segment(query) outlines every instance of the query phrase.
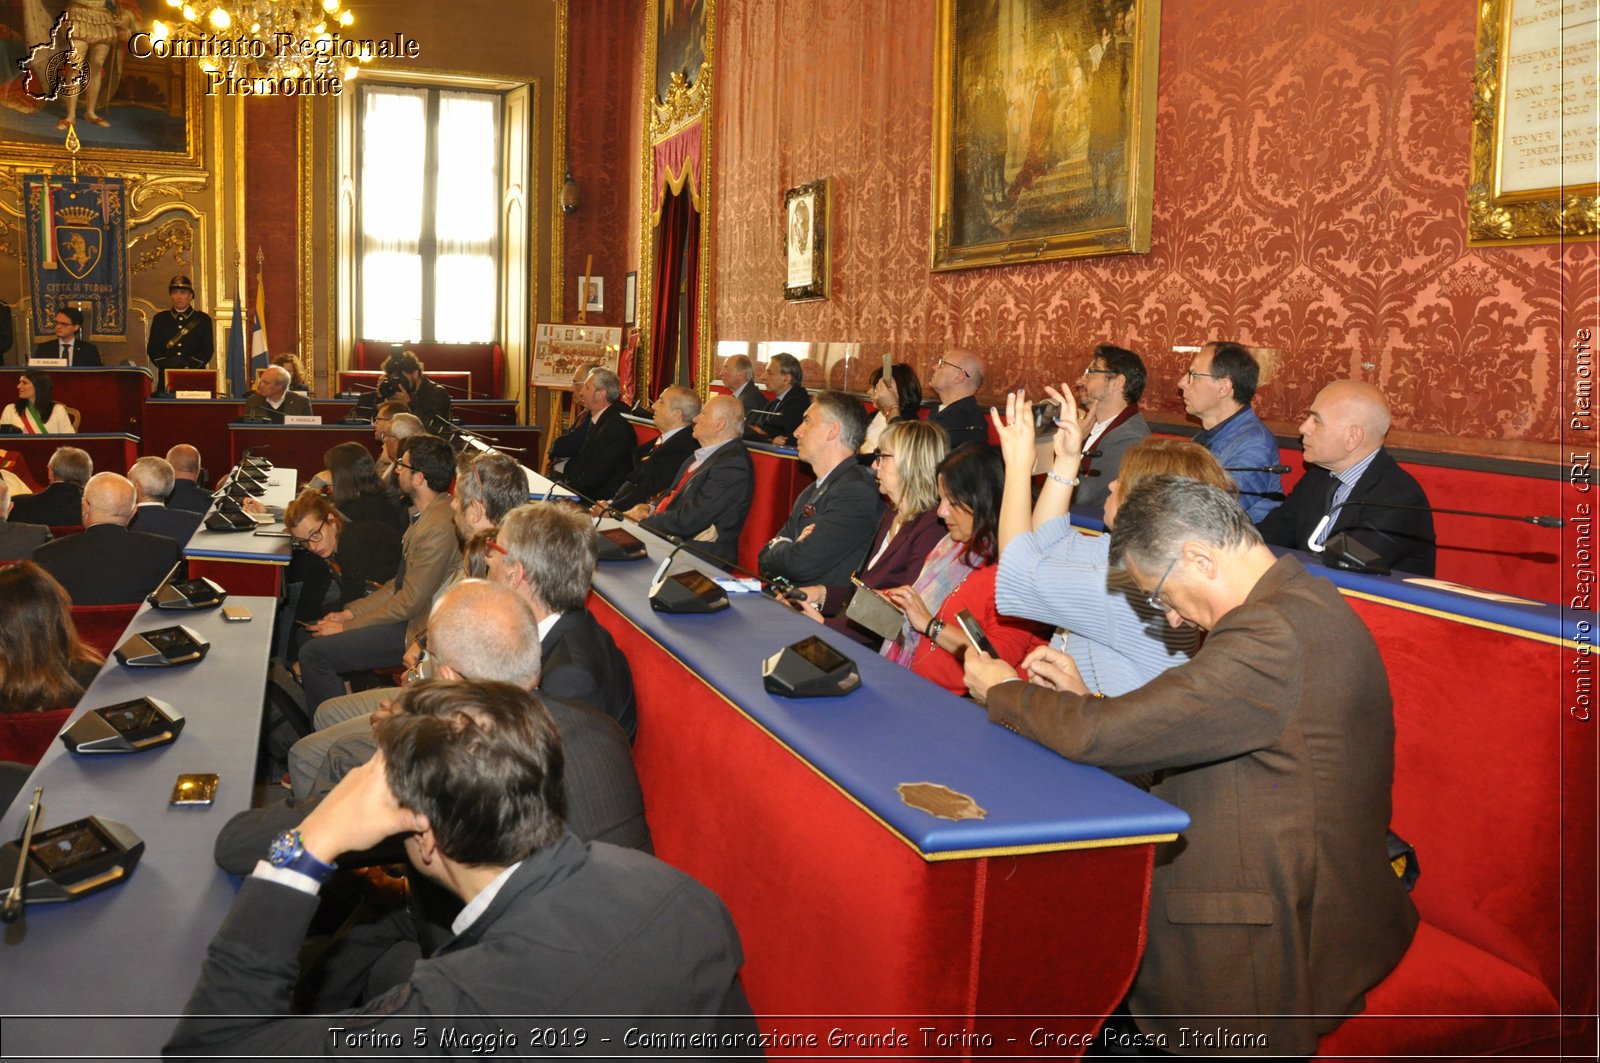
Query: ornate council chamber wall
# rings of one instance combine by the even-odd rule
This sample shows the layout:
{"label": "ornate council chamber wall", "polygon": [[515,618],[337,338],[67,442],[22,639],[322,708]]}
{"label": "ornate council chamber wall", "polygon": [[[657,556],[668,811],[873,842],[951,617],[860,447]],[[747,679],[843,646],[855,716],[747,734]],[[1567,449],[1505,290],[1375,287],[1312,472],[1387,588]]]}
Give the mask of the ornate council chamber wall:
{"label": "ornate council chamber wall", "polygon": [[[1175,380],[1190,356],[1172,348],[1225,337],[1279,350],[1282,370],[1257,398],[1262,414],[1290,433],[1317,389],[1330,378],[1360,374],[1388,391],[1396,414],[1394,441],[1411,447],[1554,459],[1559,438],[1565,323],[1596,320],[1596,245],[1467,248],[1466,217],[1475,9],[1454,0],[1290,2],[1242,6],[1218,0],[1166,0],[1162,11],[1153,230],[1151,253],[933,274],[929,270],[934,5],[872,0],[846,7],[819,0],[719,0],[714,328],[718,339],[862,343],[869,362],[886,350],[927,372],[946,346],[970,346],[991,361],[990,392],[1077,376],[1093,343],[1110,340],[1142,351],[1154,374],[1144,403],[1165,421],[1182,420]],[[785,304],[781,216],[784,189],[827,174],[834,178],[833,297],[823,302]]]}

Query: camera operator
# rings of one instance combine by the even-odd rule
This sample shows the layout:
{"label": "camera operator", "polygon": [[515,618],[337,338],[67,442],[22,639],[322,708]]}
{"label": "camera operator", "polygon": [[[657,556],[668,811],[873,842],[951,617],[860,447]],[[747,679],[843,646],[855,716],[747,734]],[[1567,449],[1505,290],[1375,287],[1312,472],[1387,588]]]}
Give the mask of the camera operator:
{"label": "camera operator", "polygon": [[409,405],[411,411],[432,431],[436,420],[449,421],[451,402],[450,396],[442,386],[426,377],[423,364],[413,352],[405,351],[391,355],[383,366],[385,377],[379,386],[379,397],[384,400],[403,402]]}

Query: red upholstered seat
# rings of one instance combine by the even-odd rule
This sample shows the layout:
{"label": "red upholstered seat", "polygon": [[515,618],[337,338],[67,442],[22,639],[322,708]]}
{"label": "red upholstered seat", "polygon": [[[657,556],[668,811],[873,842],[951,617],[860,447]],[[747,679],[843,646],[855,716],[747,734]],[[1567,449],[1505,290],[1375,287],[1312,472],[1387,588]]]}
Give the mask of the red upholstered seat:
{"label": "red upholstered seat", "polygon": [[1320,1040],[1318,1055],[1366,1058],[1479,1056],[1524,1051],[1534,1054],[1553,1052],[1558,1030],[1559,1005],[1547,986],[1533,975],[1424,921],[1407,953],[1395,971],[1367,995],[1367,1010]]}
{"label": "red upholstered seat", "polygon": [[81,533],[85,528],[81,525],[58,525],[50,527],[52,537],[57,539]]}
{"label": "red upholstered seat", "polygon": [[[428,371],[459,371],[471,373],[473,397],[503,398],[506,394],[505,355],[498,343],[459,344],[428,343],[409,343],[401,345],[416,354]],[[380,368],[390,354],[390,344],[364,340],[356,342],[350,368],[375,370]]]}
{"label": "red upholstered seat", "polygon": [[0,761],[11,761],[29,765],[37,764],[74,709],[68,707],[38,712],[12,712],[0,713]]}
{"label": "red upholstered seat", "polygon": [[120,642],[123,634],[131,620],[140,607],[140,603],[88,606],[74,606],[70,611],[80,639],[85,643],[94,647],[106,656],[110,656],[113,650]]}

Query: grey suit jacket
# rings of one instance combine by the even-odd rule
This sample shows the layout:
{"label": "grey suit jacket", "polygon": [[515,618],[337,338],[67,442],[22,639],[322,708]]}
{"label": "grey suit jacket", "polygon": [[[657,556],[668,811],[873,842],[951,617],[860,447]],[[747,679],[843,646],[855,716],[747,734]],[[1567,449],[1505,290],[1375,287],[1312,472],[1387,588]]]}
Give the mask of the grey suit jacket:
{"label": "grey suit jacket", "polygon": [[52,537],[48,526],[0,520],[0,561],[18,561],[32,558],[35,548],[46,542]]}
{"label": "grey suit jacket", "polygon": [[[667,506],[641,521],[644,527],[685,539],[693,539],[708,529],[714,529],[714,539],[703,546],[704,552],[731,563],[737,560],[739,539],[752,501],[754,472],[748,449],[742,440],[731,440],[710,455]],[[692,456],[682,466],[686,469],[693,460]]]}
{"label": "grey suit jacket", "polygon": [[1086,461],[1086,467],[1096,475],[1080,475],[1080,484],[1073,496],[1073,506],[1102,511],[1108,496],[1110,483],[1117,478],[1123,454],[1132,446],[1150,436],[1151,430],[1142,413],[1136,411],[1128,418],[1108,429],[1095,443],[1092,449],[1099,452],[1099,456]]}
{"label": "grey suit jacket", "polygon": [[1200,1025],[1266,1034],[1273,1055],[1308,1056],[1320,1036],[1363,1007],[1365,992],[1392,970],[1408,948],[1419,916],[1388,861],[1385,841],[1391,813],[1394,731],[1388,679],[1372,636],[1329,581],[1309,574],[1296,558],[1283,557],[1263,576],[1246,600],[1217,623],[1196,656],[1128,694],[1107,698],[1063,694],[1019,681],[993,687],[987,698],[990,718],[1071,758],[1121,774],[1165,773],[1150,792],[1188,812],[1193,821],[1181,840],[1158,854],[1149,907],[1149,943],[1128,1002],[1141,1031],[1164,1034],[1176,1045],[1186,1016],[1212,1015]]}

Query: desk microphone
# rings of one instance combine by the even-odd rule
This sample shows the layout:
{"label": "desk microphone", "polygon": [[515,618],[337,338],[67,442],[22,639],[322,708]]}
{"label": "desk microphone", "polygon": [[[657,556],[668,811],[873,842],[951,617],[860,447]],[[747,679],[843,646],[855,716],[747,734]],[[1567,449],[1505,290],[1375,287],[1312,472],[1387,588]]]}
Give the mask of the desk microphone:
{"label": "desk microphone", "polygon": [[20,840],[17,868],[13,883],[4,905],[0,909],[0,921],[9,924],[16,922],[23,912],[25,905],[24,891],[28,858],[42,805],[42,785],[34,789],[27,816],[25,828]]}
{"label": "desk microphone", "polygon": [[[596,511],[594,527],[599,539],[599,561],[629,561],[642,559],[648,556],[644,542],[623,529],[617,528],[600,531],[599,526],[601,520],[608,516],[625,521],[624,515],[607,503],[591,498],[559,479],[552,481],[553,486],[562,486],[590,509]],[[548,501],[562,501],[551,497]]]}
{"label": "desk microphone", "polygon": [[[1565,526],[1564,519],[1555,516],[1510,514],[1454,509],[1424,505],[1391,502],[1367,498],[1356,498],[1337,504],[1320,520],[1307,539],[1307,549],[1314,553],[1325,554],[1324,562],[1331,567],[1374,574],[1387,574],[1390,570],[1375,552],[1350,534],[1360,529],[1351,529],[1333,534],[1320,546],[1313,544],[1342,508],[1353,505],[1407,511],[1515,521],[1546,528],[1561,528]],[[1395,534],[1384,529],[1371,528],[1366,530],[1394,539]]]}
{"label": "desk microphone", "polygon": [[1230,473],[1264,473],[1278,475],[1285,475],[1291,473],[1291,467],[1286,464],[1272,464],[1274,465],[1251,466],[1236,466],[1224,467],[1223,471]]}

